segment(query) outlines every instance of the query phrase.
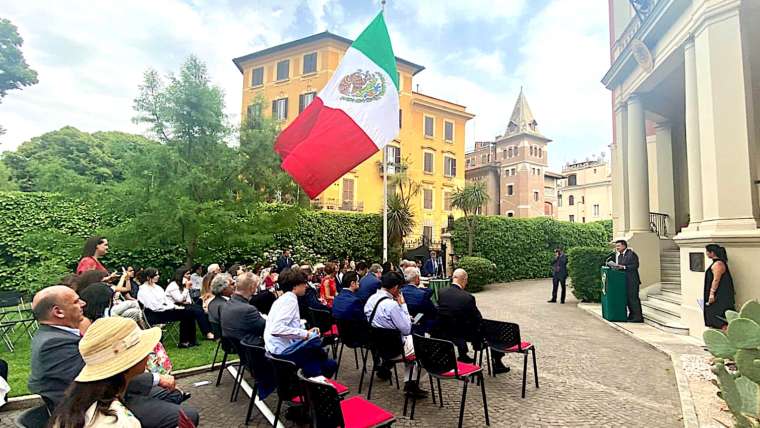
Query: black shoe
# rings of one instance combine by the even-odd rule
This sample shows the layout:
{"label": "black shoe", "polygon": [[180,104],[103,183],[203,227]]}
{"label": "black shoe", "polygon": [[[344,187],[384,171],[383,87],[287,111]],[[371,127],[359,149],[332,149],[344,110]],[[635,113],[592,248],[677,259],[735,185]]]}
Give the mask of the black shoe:
{"label": "black shoe", "polygon": [[460,355],[457,359],[458,361],[469,364],[473,364],[475,361],[474,359],[470,357],[466,354],[462,354],[464,355]]}
{"label": "black shoe", "polygon": [[416,398],[428,398],[428,392],[419,388],[419,386],[415,381],[406,382],[404,389],[405,395]]}
{"label": "black shoe", "polygon": [[494,364],[493,369],[493,373],[496,374],[508,373],[511,369],[507,366],[502,365],[504,364]]}
{"label": "black shoe", "polygon": [[184,402],[190,399],[192,395],[192,394],[187,392],[183,392],[182,395],[181,402]]}
{"label": "black shoe", "polygon": [[548,300],[547,303],[556,303],[556,300],[552,299],[553,300]]}
{"label": "black shoe", "polygon": [[391,379],[391,370],[386,367],[381,367],[376,370],[376,375],[380,380],[387,381]]}
{"label": "black shoe", "polygon": [[564,300],[559,303],[564,304],[565,304],[565,301]]}

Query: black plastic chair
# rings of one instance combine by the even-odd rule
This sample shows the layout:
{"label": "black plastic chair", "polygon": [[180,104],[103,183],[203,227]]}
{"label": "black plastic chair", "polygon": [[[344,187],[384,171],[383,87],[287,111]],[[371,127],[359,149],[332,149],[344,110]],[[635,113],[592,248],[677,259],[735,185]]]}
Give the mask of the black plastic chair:
{"label": "black plastic chair", "polygon": [[336,320],[340,341],[336,372],[335,377],[337,378],[340,367],[344,346],[354,350],[356,369],[359,369],[359,354],[361,354],[362,364],[362,369],[358,393],[361,393],[363,384],[364,376],[366,372],[366,360],[369,350],[369,337],[368,339],[369,326],[365,320],[356,320],[352,321],[346,320]]}
{"label": "black plastic chair", "polygon": [[368,336],[370,349],[373,359],[373,366],[370,378],[367,395],[367,399],[370,400],[375,374],[380,366],[381,361],[392,364],[396,381],[397,390],[400,386],[396,365],[401,364],[414,363],[414,356],[409,357],[405,356],[403,343],[401,333],[397,330],[374,327],[370,327]]}
{"label": "black plastic chair", "polygon": [[390,426],[396,421],[393,414],[361,397],[357,396],[342,400],[338,392],[332,385],[319,381],[306,378],[299,372],[298,377],[306,396],[306,401],[312,421],[311,428],[365,428]]}
{"label": "black plastic chair", "polygon": [[[416,360],[428,373],[432,390],[432,377],[437,379],[440,406],[443,407],[443,400],[441,388],[441,380],[455,380],[463,382],[462,396],[460,404],[459,427],[462,427],[468,383],[474,378],[478,378],[481,388],[486,425],[490,425],[487,403],[487,399],[482,368],[477,365],[460,362],[456,360],[455,346],[452,342],[445,340],[425,337],[415,334],[413,338]],[[416,405],[416,398],[412,397],[412,406],[409,419],[413,419]],[[420,370],[417,370],[417,382],[419,382]]]}
{"label": "black plastic chair", "polygon": [[535,345],[529,342],[522,341],[519,325],[515,323],[484,319],[481,325],[481,330],[486,342],[488,345],[489,355],[487,356],[489,364],[489,374],[491,374],[490,360],[490,351],[496,351],[505,353],[519,353],[524,355],[523,368],[522,391],[522,398],[525,398],[526,392],[527,373],[528,363],[528,354],[532,353],[535,387],[539,388]]}
{"label": "black plastic chair", "polygon": [[304,397],[298,375],[298,368],[295,363],[274,357],[270,354],[266,355],[273,368],[277,386],[276,390],[278,398],[273,426],[277,426],[283,402],[287,402],[292,406],[301,406],[304,402]]}
{"label": "black plastic chair", "polygon": [[[237,366],[237,375],[235,378],[231,395],[230,402],[234,402],[237,400],[240,388],[241,388],[243,378],[245,371],[246,365],[245,356],[240,350],[240,342],[238,339],[230,338],[229,337],[225,339],[230,348],[234,350],[233,353],[238,355],[239,359]],[[223,370],[224,366],[223,364],[220,370]]]}
{"label": "black plastic chair", "polygon": [[333,359],[337,359],[337,347],[339,340],[339,330],[336,326],[335,320],[329,311],[319,309],[309,308],[310,326],[319,328],[322,339],[323,347],[328,345],[331,347],[333,355]]}
{"label": "black plastic chair", "polygon": [[239,351],[245,355],[244,359],[246,363],[246,367],[254,378],[254,382],[245,420],[245,425],[249,424],[256,398],[261,393],[262,384],[275,385],[274,374],[274,369],[271,363],[266,356],[266,352],[265,347],[248,343],[241,341]]}
{"label": "black plastic chair", "polygon": [[218,354],[221,347],[221,334],[222,332],[220,323],[210,321],[211,330],[215,337],[217,342],[217,344],[211,366],[210,371],[213,371],[214,369]]}
{"label": "black plastic chair", "polygon": [[14,422],[18,428],[44,428],[46,427],[50,417],[46,406],[44,404],[39,406],[28,409],[17,416]]}

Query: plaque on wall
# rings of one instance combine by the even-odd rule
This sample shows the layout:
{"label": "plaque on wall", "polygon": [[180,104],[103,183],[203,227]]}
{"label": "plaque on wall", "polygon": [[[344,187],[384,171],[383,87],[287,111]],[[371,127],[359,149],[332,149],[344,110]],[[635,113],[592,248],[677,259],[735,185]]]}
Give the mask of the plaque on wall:
{"label": "plaque on wall", "polygon": [[690,252],[689,255],[689,259],[690,271],[695,272],[704,272],[705,268],[704,259],[705,257],[704,252]]}

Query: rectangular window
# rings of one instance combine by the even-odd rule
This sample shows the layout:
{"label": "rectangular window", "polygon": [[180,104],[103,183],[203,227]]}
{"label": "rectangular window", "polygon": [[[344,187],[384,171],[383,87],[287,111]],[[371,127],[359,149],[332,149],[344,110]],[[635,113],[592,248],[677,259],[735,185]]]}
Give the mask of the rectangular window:
{"label": "rectangular window", "polygon": [[575,222],[575,216],[573,215],[569,215],[569,221],[571,222]]}
{"label": "rectangular window", "polygon": [[263,85],[264,69],[263,67],[259,67],[254,69],[253,68],[251,75],[251,86],[255,87],[258,86]]}
{"label": "rectangular window", "polygon": [[288,98],[283,98],[272,101],[272,117],[276,120],[286,120],[288,113]]}
{"label": "rectangular window", "polygon": [[433,231],[433,227],[431,226],[423,226],[423,241],[427,243],[428,243],[432,241]]}
{"label": "rectangular window", "polygon": [[317,52],[306,54],[303,57],[303,74],[313,73],[317,71]]}
{"label": "rectangular window", "polygon": [[446,157],[444,159],[444,175],[448,177],[452,177],[456,176],[456,158]]}
{"label": "rectangular window", "polygon": [[433,208],[433,190],[431,189],[423,189],[423,208],[427,210],[432,210]]}
{"label": "rectangular window", "polygon": [[399,165],[401,164],[401,151],[399,147],[388,145],[386,151],[387,149],[387,161],[392,164]]}
{"label": "rectangular window", "polygon": [[534,201],[539,201],[539,193],[538,191],[534,191],[533,194]]}
{"label": "rectangular window", "polygon": [[433,138],[434,136],[434,118],[429,116],[424,116],[424,136],[426,137]]}
{"label": "rectangular window", "polygon": [[343,205],[353,205],[354,195],[354,180],[350,178],[344,178],[342,183],[343,185],[342,189]]}
{"label": "rectangular window", "polygon": [[558,207],[562,207],[563,205],[563,200],[562,195],[558,195],[557,198],[557,203]]}
{"label": "rectangular window", "polygon": [[507,185],[507,194],[508,196],[512,196],[514,193],[514,188],[512,184],[508,184],[510,185]]}
{"label": "rectangular window", "polygon": [[314,100],[316,93],[317,92],[308,92],[310,93],[301,94],[299,97],[299,113],[303,112],[308,105]]}
{"label": "rectangular window", "polygon": [[593,216],[595,217],[599,217],[600,213],[599,215],[600,211],[599,204],[594,204],[593,207]]}
{"label": "rectangular window", "polygon": [[280,81],[289,79],[289,67],[290,63],[289,60],[284,60],[277,63],[276,70],[276,81]]}
{"label": "rectangular window", "polygon": [[447,211],[451,211],[452,208],[451,203],[451,192],[445,191],[443,192],[444,210]]}
{"label": "rectangular window", "polygon": [[403,110],[399,109],[399,129],[403,128],[402,127],[402,111]]}
{"label": "rectangular window", "polygon": [[452,142],[454,137],[453,135],[454,133],[454,126],[453,122],[445,121],[444,122],[444,140],[447,142]]}
{"label": "rectangular window", "polygon": [[256,128],[260,124],[262,103],[255,103],[247,106],[247,113],[246,118],[250,126]]}
{"label": "rectangular window", "polygon": [[424,152],[423,155],[423,169],[425,173],[430,173],[431,175],[434,171],[433,172],[434,164],[434,154],[430,152]]}

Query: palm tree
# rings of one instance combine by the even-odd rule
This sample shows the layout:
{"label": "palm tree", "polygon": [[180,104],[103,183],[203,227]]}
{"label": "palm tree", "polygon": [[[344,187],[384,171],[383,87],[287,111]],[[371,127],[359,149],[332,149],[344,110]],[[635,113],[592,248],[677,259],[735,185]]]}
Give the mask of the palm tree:
{"label": "palm tree", "polygon": [[468,255],[472,255],[474,233],[477,222],[477,210],[490,200],[486,187],[484,182],[480,181],[466,183],[464,188],[459,188],[452,194],[451,201],[451,205],[462,210],[464,214],[467,227],[468,241]]}
{"label": "palm tree", "polygon": [[406,160],[399,165],[396,165],[396,173],[389,175],[388,214],[387,212],[389,241],[391,242],[391,247],[399,249],[403,254],[404,246],[404,238],[412,232],[416,223],[411,206],[412,198],[418,195],[420,188],[420,184],[412,180],[407,173],[408,167],[408,160]]}

